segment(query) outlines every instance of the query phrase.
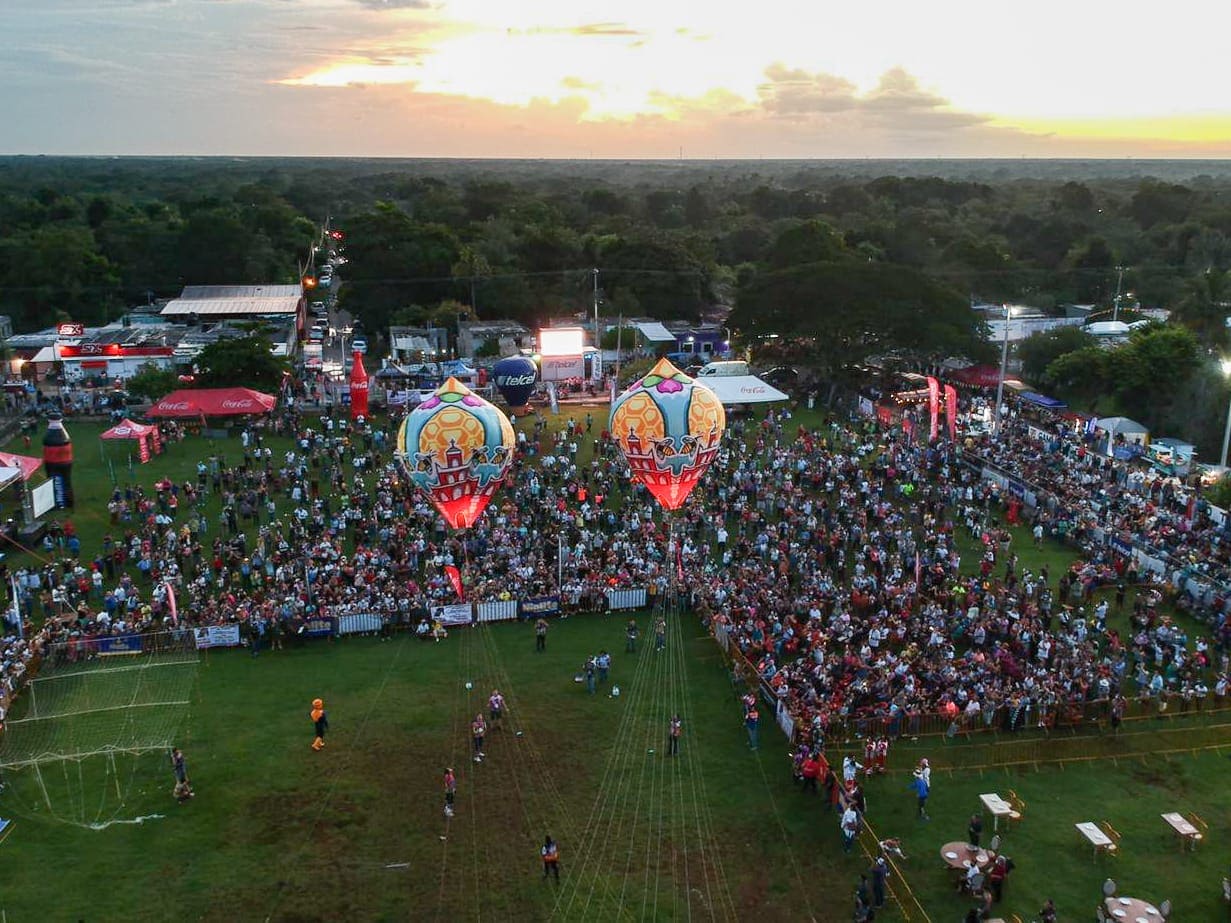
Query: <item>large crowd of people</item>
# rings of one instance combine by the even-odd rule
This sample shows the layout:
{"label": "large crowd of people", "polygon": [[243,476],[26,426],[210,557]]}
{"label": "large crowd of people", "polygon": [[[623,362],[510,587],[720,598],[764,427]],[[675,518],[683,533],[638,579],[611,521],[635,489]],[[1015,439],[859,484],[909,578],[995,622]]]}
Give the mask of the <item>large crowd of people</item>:
{"label": "large crowd of people", "polygon": [[[817,432],[792,427],[789,411],[772,411],[758,422],[733,421],[721,453],[674,527],[684,581],[677,587],[735,644],[806,736],[854,722],[900,734],[937,715],[948,724],[1018,727],[1063,719],[1069,710],[1126,696],[1176,694],[1193,703],[1224,690],[1229,625],[1220,621],[1207,637],[1190,638],[1154,607],[1161,595],[1120,558],[1101,552],[1060,575],[1021,569],[1009,531],[988,521],[988,506],[1008,500],[961,458],[975,457],[1020,471],[1031,483],[1049,485],[1037,508],[1038,523],[1053,533],[1061,516],[1079,521],[1090,504],[1127,509],[1146,501],[1154,524],[1176,514],[1165,497],[1132,492],[1132,473],[1091,453],[1053,459],[1017,419],[996,439],[965,445],[919,446],[862,421],[836,422]],[[46,539],[43,563],[14,574],[28,626],[26,650],[75,638],[166,628],[175,610],[179,625],[239,624],[250,645],[280,644],[315,616],[374,613],[395,624],[416,625],[428,618],[432,606],[456,599],[446,565],[463,567],[472,599],[493,600],[560,594],[566,607],[601,607],[610,588],[645,588],[653,606],[673,589],[669,527],[647,492],[629,481],[614,443],[586,411],[553,432],[539,416],[517,420],[517,465],[478,528],[451,534],[433,508],[399,476],[392,459],[393,427],[287,413],[243,432],[238,453],[202,457],[192,479],[117,487],[108,504],[110,529],[97,548],[82,548],[70,520]],[[1106,627],[1109,605],[1134,607],[1131,634]],[[1091,598],[1094,586],[1118,583],[1115,602]],[[292,448],[273,451],[268,433],[292,436]],[[964,546],[979,566],[962,569]]]}

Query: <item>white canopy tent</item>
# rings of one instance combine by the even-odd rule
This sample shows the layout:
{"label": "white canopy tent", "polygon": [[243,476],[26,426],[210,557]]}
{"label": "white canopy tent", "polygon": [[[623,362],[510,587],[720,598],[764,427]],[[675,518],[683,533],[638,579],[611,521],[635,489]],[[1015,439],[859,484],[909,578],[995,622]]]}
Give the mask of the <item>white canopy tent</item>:
{"label": "white canopy tent", "polygon": [[789,400],[789,396],[753,375],[742,376],[714,376],[698,379],[697,383],[712,390],[724,405],[763,403]]}

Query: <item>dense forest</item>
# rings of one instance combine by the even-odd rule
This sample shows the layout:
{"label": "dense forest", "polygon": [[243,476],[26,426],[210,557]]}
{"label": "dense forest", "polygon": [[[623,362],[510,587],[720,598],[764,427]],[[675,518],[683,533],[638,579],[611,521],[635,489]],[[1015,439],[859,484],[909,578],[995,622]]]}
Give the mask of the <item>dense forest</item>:
{"label": "dense forest", "polygon": [[[1164,344],[1149,330],[1122,349],[1106,351],[1067,332],[1024,345],[1021,357],[1033,382],[1098,409],[1128,412],[1177,428],[1181,411],[1205,413],[1226,394],[1210,360],[1223,348],[1231,289],[1231,165],[1222,162],[970,161],[784,161],[642,162],[0,158],[0,312],[11,315],[16,330],[37,328],[60,316],[96,324],[148,299],[175,295],[184,283],[293,281],[326,218],[348,234],[343,303],[374,329],[460,311],[527,321],[589,309],[597,267],[604,315],[694,318],[730,308],[728,325],[747,336],[775,332],[824,373],[871,354],[900,353],[922,358],[979,354],[981,331],[968,307],[970,300],[1011,301],[1054,311],[1069,303],[1108,305],[1119,282],[1140,306],[1168,308],[1188,329]],[[1210,426],[1199,420],[1187,428],[1208,444]]]}

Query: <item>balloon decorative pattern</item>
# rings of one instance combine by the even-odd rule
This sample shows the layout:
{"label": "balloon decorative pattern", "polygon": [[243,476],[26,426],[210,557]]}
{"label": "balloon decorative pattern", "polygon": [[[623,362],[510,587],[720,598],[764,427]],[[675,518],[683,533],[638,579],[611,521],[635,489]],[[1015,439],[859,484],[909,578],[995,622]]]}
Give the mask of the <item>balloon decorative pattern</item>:
{"label": "balloon decorative pattern", "polygon": [[453,528],[467,528],[475,523],[503,482],[513,461],[515,437],[511,424],[500,410],[451,377],[425,401],[409,414],[399,430],[396,453],[404,474],[431,502]]}
{"label": "balloon decorative pattern", "polygon": [[672,511],[681,505],[716,456],[725,424],[725,411],[715,393],[680,371],[666,359],[661,359],[650,372],[619,395],[612,406],[609,426],[636,479],[647,487],[663,507]]}

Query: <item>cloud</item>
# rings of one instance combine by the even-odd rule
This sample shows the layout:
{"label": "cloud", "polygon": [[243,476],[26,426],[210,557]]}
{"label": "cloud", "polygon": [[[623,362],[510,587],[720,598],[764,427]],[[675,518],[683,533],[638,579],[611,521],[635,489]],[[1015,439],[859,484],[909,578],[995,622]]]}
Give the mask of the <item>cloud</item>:
{"label": "cloud", "polygon": [[851,81],[832,74],[789,68],[777,62],[765,70],[766,81],[758,87],[759,105],[764,112],[779,118],[835,121],[907,132],[946,131],[985,124],[991,121],[990,116],[952,109],[948,99],[922,88],[916,78],[901,67],[892,68],[882,75],[874,89],[862,95]]}
{"label": "cloud", "polygon": [[398,10],[402,9],[423,10],[433,9],[435,5],[431,0],[350,0],[355,4],[370,10]]}
{"label": "cloud", "polygon": [[580,37],[618,38],[634,38],[643,39],[649,37],[650,33],[629,26],[620,22],[597,22],[571,26],[537,26],[524,29],[508,29],[509,34],[540,35],[560,35]]}

